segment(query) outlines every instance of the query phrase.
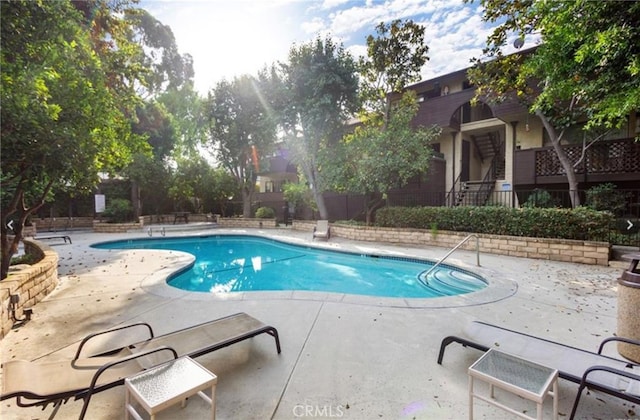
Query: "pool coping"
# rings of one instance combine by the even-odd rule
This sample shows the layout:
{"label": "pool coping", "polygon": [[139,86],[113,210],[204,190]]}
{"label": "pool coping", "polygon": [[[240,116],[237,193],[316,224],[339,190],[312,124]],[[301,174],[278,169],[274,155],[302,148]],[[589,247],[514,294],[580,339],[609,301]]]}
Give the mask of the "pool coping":
{"label": "pool coping", "polygon": [[[359,305],[416,309],[423,308],[450,308],[482,305],[499,301],[515,295],[518,289],[517,282],[494,270],[458,261],[454,263],[447,262],[448,265],[480,275],[488,282],[488,286],[478,291],[452,296],[424,298],[409,298],[385,297],[339,293],[291,290],[292,291],[264,291],[217,293],[187,291],[170,286],[167,282],[168,278],[194,262],[195,258],[191,254],[179,251],[147,250],[153,252],[171,252],[171,260],[161,269],[145,277],[140,283],[141,288],[149,293],[166,298],[198,301],[207,300],[214,301],[291,300],[323,301]],[[192,235],[185,235],[190,237],[220,235],[243,235],[275,240],[294,245],[310,247],[321,249],[353,253],[369,253],[383,256],[412,258],[432,261],[434,260],[405,252],[384,250],[371,245],[354,249],[355,245],[335,242],[310,242],[306,240],[262,232],[249,234],[235,231]]]}

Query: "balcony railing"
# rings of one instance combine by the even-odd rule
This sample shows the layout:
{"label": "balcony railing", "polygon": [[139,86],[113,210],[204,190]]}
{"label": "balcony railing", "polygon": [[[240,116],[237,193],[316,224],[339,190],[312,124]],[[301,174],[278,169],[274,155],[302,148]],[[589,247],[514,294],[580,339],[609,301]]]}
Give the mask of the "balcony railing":
{"label": "balcony railing", "polygon": [[[563,147],[575,169],[575,173],[582,176],[580,181],[586,181],[629,180],[640,179],[640,144],[632,138],[624,139],[597,142],[584,151],[584,158],[582,145],[569,145]],[[516,150],[514,161],[514,181],[515,185],[532,184],[538,184],[546,182],[566,182],[566,173],[559,160],[555,151],[552,147]]]}

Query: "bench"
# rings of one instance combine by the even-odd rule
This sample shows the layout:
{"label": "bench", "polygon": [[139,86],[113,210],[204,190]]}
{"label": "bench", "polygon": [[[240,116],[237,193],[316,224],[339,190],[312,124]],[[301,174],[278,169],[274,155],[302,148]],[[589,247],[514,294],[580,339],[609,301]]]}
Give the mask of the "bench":
{"label": "bench", "polygon": [[191,212],[174,212],[174,220],[173,224],[177,224],[176,223],[178,219],[183,219],[185,223],[189,224],[188,219],[188,217],[190,213]]}
{"label": "bench", "polygon": [[44,240],[59,239],[63,239],[65,244],[66,244],[68,240],[69,244],[73,244],[72,243],[70,236],[66,235],[55,235],[53,236],[35,237],[32,239],[39,240]]}

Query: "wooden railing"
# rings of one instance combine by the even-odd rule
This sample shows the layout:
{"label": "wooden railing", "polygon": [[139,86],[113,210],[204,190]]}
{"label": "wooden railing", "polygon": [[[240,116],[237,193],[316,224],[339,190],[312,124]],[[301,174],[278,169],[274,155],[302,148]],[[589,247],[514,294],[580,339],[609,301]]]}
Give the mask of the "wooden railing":
{"label": "wooden railing", "polygon": [[[597,180],[605,180],[606,176],[616,175],[616,179],[636,179],[640,173],[640,143],[632,138],[597,142],[585,150],[583,155],[583,145],[568,145],[563,147],[569,159],[575,166],[575,173],[581,175]],[[553,178],[558,177],[564,179],[566,174],[559,160],[555,151],[552,147],[519,150],[515,152],[514,176],[516,184],[533,184],[539,182],[541,177]],[[604,179],[594,179],[594,176]]]}

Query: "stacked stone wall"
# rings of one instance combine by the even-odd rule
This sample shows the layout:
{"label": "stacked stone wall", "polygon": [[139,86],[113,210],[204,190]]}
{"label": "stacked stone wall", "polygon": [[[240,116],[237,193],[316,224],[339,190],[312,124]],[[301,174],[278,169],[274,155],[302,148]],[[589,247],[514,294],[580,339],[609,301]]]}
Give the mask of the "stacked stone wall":
{"label": "stacked stone wall", "polygon": [[[479,247],[481,252],[527,258],[607,266],[609,259],[610,247],[609,243],[573,240],[506,236],[482,234],[477,234],[479,241]],[[457,245],[467,237],[470,233],[445,231],[436,231],[417,229],[407,229],[355,226],[336,224],[331,224],[331,236],[360,241],[367,241],[397,244],[436,246],[451,249]],[[292,229],[312,232],[315,225],[315,221],[302,221],[294,220]],[[476,239],[471,237],[460,249],[476,250]]]}
{"label": "stacked stone wall", "polygon": [[36,219],[36,222],[41,232],[67,230],[81,228],[89,228],[93,227],[94,217],[78,217],[66,218],[68,217],[60,218],[55,217],[53,218],[44,218]]}
{"label": "stacked stone wall", "polygon": [[271,219],[245,218],[241,218],[219,218],[218,221],[219,226],[223,228],[273,228],[277,227],[277,221],[275,218]]}
{"label": "stacked stone wall", "polygon": [[[180,218],[176,221],[175,214],[160,214],[158,215],[144,215],[139,218],[143,225],[158,224],[173,224],[175,220],[177,223],[184,224],[184,219]],[[188,215],[189,224],[190,223],[216,222],[216,215],[208,214],[193,213]]]}
{"label": "stacked stone wall", "polygon": [[143,220],[139,220],[141,221],[137,223],[107,223],[96,221],[94,221],[93,226],[93,231],[97,233],[125,233],[132,230],[141,230],[144,226]]}
{"label": "stacked stone wall", "polygon": [[[46,297],[58,285],[58,254],[52,248],[41,242],[33,240],[24,239],[25,253],[31,254],[40,259],[38,263],[31,265],[23,265],[12,268],[7,278],[0,282],[0,301],[2,305],[0,316],[1,329],[0,338],[4,337],[11,329],[17,320],[23,319],[25,315],[25,309],[29,309]],[[19,296],[18,304],[12,305],[11,296]]]}

